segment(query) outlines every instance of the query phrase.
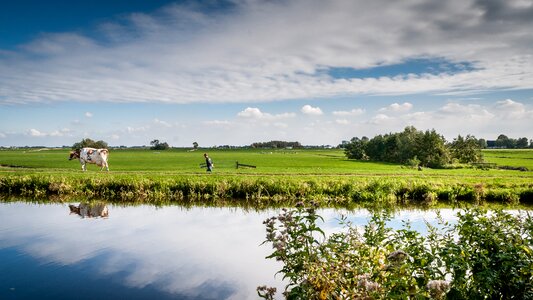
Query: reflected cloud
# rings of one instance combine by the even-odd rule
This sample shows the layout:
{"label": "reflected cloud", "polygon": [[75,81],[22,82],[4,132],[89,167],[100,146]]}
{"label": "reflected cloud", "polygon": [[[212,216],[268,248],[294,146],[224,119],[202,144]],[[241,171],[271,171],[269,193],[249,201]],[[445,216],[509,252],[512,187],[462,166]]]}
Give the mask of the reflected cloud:
{"label": "reflected cloud", "polygon": [[[79,218],[66,218],[65,205],[36,205],[25,203],[0,204],[0,249],[13,247],[45,263],[63,266],[78,264],[98,264],[98,276],[123,277],[120,281],[128,287],[141,288],[151,285],[165,292],[201,299],[226,299],[256,299],[256,285],[266,284],[283,289],[281,279],[272,277],[282,266],[265,258],[272,250],[267,246],[259,246],[264,238],[263,220],[274,213],[265,212],[259,213],[246,212],[224,208],[196,208],[185,210],[179,207],[166,207],[162,209],[149,206],[124,207],[112,206],[113,218],[87,218],[81,223]],[[217,293],[218,297],[211,297],[207,293]]]}
{"label": "reflected cloud", "polygon": [[[20,202],[16,203],[0,203],[0,263],[2,263],[2,250],[13,248],[34,258],[42,264],[63,267],[74,266],[86,272],[97,272],[93,276],[116,282],[122,287],[135,289],[154,288],[173,297],[197,299],[257,299],[255,288],[259,285],[275,286],[282,292],[284,287],[281,276],[273,277],[282,267],[281,263],[265,257],[271,254],[272,248],[267,244],[260,246],[265,238],[264,219],[278,214],[279,210],[248,211],[238,208],[213,208],[197,207],[188,209],[175,206],[159,208],[151,206],[133,206],[125,207],[103,204],[90,206],[61,204],[40,205]],[[355,226],[363,228],[372,215],[365,209],[351,211],[332,209],[323,209],[318,212],[324,219],[324,223],[319,224],[327,235],[344,229],[339,223],[340,216],[345,215]],[[403,210],[394,214],[389,226],[396,229],[402,226],[401,220],[410,220],[413,229],[423,231],[427,222],[436,225],[437,213],[433,210]],[[77,212],[96,210],[95,215],[112,212],[113,218],[100,217],[72,218],[65,212],[73,209]],[[441,209],[440,214],[444,219],[454,221],[456,211],[449,209]],[[61,274],[53,274],[54,278],[60,278]]]}

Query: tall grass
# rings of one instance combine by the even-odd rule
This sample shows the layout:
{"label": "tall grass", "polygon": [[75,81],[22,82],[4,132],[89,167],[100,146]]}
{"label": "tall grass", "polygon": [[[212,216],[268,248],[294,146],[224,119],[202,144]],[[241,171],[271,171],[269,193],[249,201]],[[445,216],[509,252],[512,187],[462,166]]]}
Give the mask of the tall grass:
{"label": "tall grass", "polygon": [[432,205],[438,202],[490,202],[512,204],[533,204],[533,182],[523,181],[502,183],[497,180],[481,183],[474,181],[463,181],[435,179],[408,178],[358,177],[339,177],[288,176],[187,176],[183,175],[161,176],[120,175],[110,176],[68,176],[57,174],[11,174],[0,177],[0,193],[6,195],[17,195],[29,197],[79,197],[103,199],[121,202],[145,202],[149,203],[178,202],[231,201],[260,203],[264,205],[281,203],[294,204],[300,201],[313,201],[325,206],[347,206],[365,203],[379,203],[387,205],[406,204],[417,204]]}

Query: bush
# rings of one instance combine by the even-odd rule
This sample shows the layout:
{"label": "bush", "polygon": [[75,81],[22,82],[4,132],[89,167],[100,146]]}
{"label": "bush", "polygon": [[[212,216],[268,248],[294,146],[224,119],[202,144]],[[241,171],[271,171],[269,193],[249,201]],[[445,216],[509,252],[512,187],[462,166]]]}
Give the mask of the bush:
{"label": "bush", "polygon": [[[533,217],[525,214],[512,215],[501,211],[488,212],[478,209],[467,210],[458,214],[458,223],[454,226],[441,221],[442,230],[428,225],[428,234],[424,236],[410,228],[408,222],[401,230],[394,230],[385,226],[390,217],[387,212],[375,213],[362,232],[344,219],[340,219],[346,230],[327,237],[315,223],[321,218],[313,208],[300,208],[295,210],[284,210],[279,216],[266,219],[267,235],[265,243],[271,243],[275,251],[268,257],[283,262],[283,268],[279,271],[288,282],[284,295],[288,299],[510,299],[533,299]],[[259,297],[273,299],[275,290],[264,287],[258,288]]]}

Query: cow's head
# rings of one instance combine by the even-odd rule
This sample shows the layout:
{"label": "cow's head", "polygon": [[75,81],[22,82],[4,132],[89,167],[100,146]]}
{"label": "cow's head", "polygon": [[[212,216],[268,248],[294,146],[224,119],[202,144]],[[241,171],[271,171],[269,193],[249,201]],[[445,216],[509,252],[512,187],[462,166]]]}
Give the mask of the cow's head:
{"label": "cow's head", "polygon": [[76,149],[76,150],[70,152],[69,160],[76,159],[76,158],[80,158],[80,149]]}
{"label": "cow's head", "polygon": [[70,213],[80,214],[80,210],[79,207],[77,207],[73,205],[69,205]]}

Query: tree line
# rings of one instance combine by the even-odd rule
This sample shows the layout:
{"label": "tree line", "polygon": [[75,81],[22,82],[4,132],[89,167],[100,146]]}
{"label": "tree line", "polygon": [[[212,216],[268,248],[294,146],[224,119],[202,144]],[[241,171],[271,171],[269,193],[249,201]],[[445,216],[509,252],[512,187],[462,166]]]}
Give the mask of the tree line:
{"label": "tree line", "polygon": [[304,147],[298,142],[276,141],[271,141],[267,142],[260,142],[252,143],[251,146],[253,148],[290,148],[300,148]]}
{"label": "tree line", "polygon": [[421,131],[412,126],[408,126],[401,132],[378,135],[371,139],[365,136],[352,138],[350,142],[345,143],[341,146],[345,149],[346,156],[351,159],[368,160],[396,163],[435,168],[441,168],[453,162],[466,163],[482,162],[483,158],[481,152],[482,142],[470,134],[464,137],[460,135],[449,144],[444,137],[433,129],[431,130]]}
{"label": "tree line", "polygon": [[516,139],[507,137],[506,135],[502,134],[501,133],[495,141],[487,141],[485,148],[489,147],[492,148],[497,148],[518,149],[533,148],[533,140],[529,141],[529,144],[528,142],[528,138],[524,137]]}

